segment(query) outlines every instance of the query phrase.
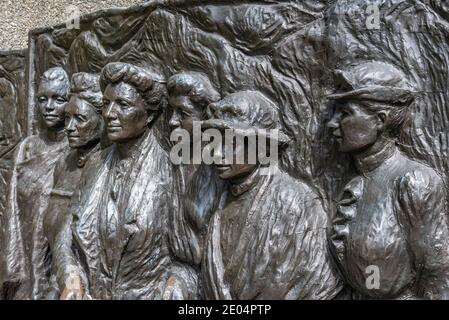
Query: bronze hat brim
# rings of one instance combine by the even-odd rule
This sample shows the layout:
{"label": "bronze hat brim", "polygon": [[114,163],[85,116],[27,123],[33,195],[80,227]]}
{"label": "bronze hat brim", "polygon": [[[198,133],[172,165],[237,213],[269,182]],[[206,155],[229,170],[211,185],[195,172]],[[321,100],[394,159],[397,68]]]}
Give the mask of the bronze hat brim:
{"label": "bronze hat brim", "polygon": [[367,87],[349,91],[348,92],[331,94],[327,96],[328,99],[333,100],[349,100],[353,99],[360,100],[370,100],[382,102],[392,102],[406,100],[413,96],[410,90],[400,88],[392,87],[374,86],[370,86],[372,87]]}

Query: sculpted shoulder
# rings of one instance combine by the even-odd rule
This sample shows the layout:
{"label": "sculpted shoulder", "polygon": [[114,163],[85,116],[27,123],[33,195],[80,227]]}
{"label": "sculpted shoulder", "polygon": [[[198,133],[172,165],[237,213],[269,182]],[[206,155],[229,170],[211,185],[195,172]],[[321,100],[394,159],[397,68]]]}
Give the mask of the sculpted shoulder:
{"label": "sculpted shoulder", "polygon": [[310,185],[303,180],[294,178],[288,174],[279,170],[278,172],[273,178],[271,183],[269,192],[276,195],[277,201],[283,204],[290,203],[296,203],[296,205],[302,208],[308,208],[312,206],[316,207],[318,206],[322,208],[321,198],[317,191],[313,189]]}
{"label": "sculpted shoulder", "polygon": [[25,161],[34,156],[40,148],[39,147],[42,143],[41,138],[37,135],[32,135],[27,137],[19,143],[18,149],[17,147],[16,161],[19,162]]}
{"label": "sculpted shoulder", "polygon": [[[400,186],[408,189],[417,191],[423,194],[427,193],[432,190],[436,191],[439,189],[444,190],[444,185],[442,177],[437,173],[437,171],[430,167],[417,161],[407,158],[408,159],[402,163],[404,163],[406,171],[402,175],[399,180]],[[402,158],[406,158],[405,156]]]}
{"label": "sculpted shoulder", "polygon": [[446,189],[442,179],[438,173],[433,169],[425,165],[415,161],[409,160],[407,163],[407,170],[397,179],[396,190],[397,196],[403,213],[410,218],[405,220],[419,221],[433,217],[437,217],[445,211],[446,199]]}

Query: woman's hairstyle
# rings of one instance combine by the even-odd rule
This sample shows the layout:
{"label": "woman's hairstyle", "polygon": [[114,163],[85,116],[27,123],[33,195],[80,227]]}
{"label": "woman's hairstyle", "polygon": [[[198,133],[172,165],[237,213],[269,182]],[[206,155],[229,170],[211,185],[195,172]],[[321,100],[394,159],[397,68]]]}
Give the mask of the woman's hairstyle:
{"label": "woman's hairstyle", "polygon": [[405,127],[411,120],[411,110],[414,104],[415,98],[415,87],[402,69],[397,66],[381,61],[365,61],[355,66],[351,66],[346,70],[335,70],[335,81],[341,92],[330,95],[329,98],[337,100],[350,100],[359,102],[368,112],[375,113],[383,112],[386,114],[385,123],[386,134],[392,138],[400,135]]}
{"label": "woman's hairstyle", "polygon": [[147,112],[154,111],[162,111],[165,107],[167,103],[167,97],[166,82],[162,76],[153,71],[125,63],[117,62],[107,64],[101,72],[100,81],[101,88],[104,93],[107,85],[122,82],[126,83],[135,87],[142,97],[145,102]]}
{"label": "woman's hairstyle", "polygon": [[392,138],[400,136],[405,128],[409,125],[412,119],[411,114],[411,110],[415,100],[413,96],[410,96],[407,100],[397,101],[387,103],[383,102],[371,101],[364,101],[363,104],[365,106],[366,110],[372,113],[378,113],[383,112],[386,114],[385,127],[385,132],[387,136]]}
{"label": "woman's hairstyle", "polygon": [[61,67],[53,67],[44,72],[44,73],[41,78],[41,83],[46,82],[58,82],[62,84],[61,87],[64,88],[66,97],[68,98],[70,91],[70,80],[68,75],[66,71]]}
{"label": "woman's hairstyle", "polygon": [[102,112],[103,102],[103,95],[100,86],[100,79],[99,75],[81,72],[73,74],[71,82],[71,91],[70,96],[79,98],[84,100],[94,107],[97,112],[100,113]]}
{"label": "woman's hairstyle", "polygon": [[221,99],[221,97],[217,90],[214,87],[208,77],[200,73],[196,72],[187,72],[183,73],[180,73],[170,77],[167,84],[167,88],[169,96],[177,95],[181,95],[190,97],[192,101],[197,102],[201,108],[205,109],[209,104],[217,101]]}
{"label": "woman's hairstyle", "polygon": [[280,127],[279,109],[275,103],[263,94],[257,91],[240,91],[227,95],[220,101],[210,104],[207,109],[206,116],[209,119],[229,119],[233,121],[240,121],[249,125],[265,129],[279,129]]}

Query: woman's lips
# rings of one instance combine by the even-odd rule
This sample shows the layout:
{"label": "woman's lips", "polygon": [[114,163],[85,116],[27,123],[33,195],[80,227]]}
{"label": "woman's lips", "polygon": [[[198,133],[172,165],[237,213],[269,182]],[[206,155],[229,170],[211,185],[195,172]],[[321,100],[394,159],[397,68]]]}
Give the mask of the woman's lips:
{"label": "woman's lips", "polygon": [[337,142],[338,140],[342,140],[342,137],[340,133],[341,132],[335,131],[331,134],[336,138]]}
{"label": "woman's lips", "polygon": [[121,130],[121,126],[120,126],[110,125],[112,126],[107,126],[107,130],[110,131],[117,131]]}
{"label": "woman's lips", "polygon": [[59,117],[60,116],[50,114],[46,114],[45,116],[44,114],[44,118],[50,120],[58,119]]}
{"label": "woman's lips", "polygon": [[227,171],[228,170],[231,168],[230,165],[224,165],[216,164],[216,169],[221,172]]}

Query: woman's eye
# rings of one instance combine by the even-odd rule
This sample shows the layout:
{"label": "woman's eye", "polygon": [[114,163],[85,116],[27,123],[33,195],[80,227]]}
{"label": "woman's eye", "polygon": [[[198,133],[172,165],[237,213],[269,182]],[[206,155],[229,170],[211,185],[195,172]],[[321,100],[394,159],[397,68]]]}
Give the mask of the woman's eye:
{"label": "woman's eye", "polygon": [[341,113],[343,118],[349,116],[350,114],[350,113],[346,111],[342,111]]}
{"label": "woman's eye", "polygon": [[56,97],[56,101],[59,103],[65,103],[67,100],[62,97],[58,97],[57,99]]}
{"label": "woman's eye", "polygon": [[78,114],[77,119],[82,122],[86,122],[87,121],[86,117],[79,115]]}
{"label": "woman's eye", "polygon": [[183,119],[192,117],[192,114],[187,112],[182,112],[181,115]]}
{"label": "woman's eye", "polygon": [[45,97],[39,97],[38,99],[39,103],[45,103],[47,100],[47,98]]}
{"label": "woman's eye", "polygon": [[123,107],[129,107],[129,105],[126,101],[122,100],[119,100],[118,103]]}

